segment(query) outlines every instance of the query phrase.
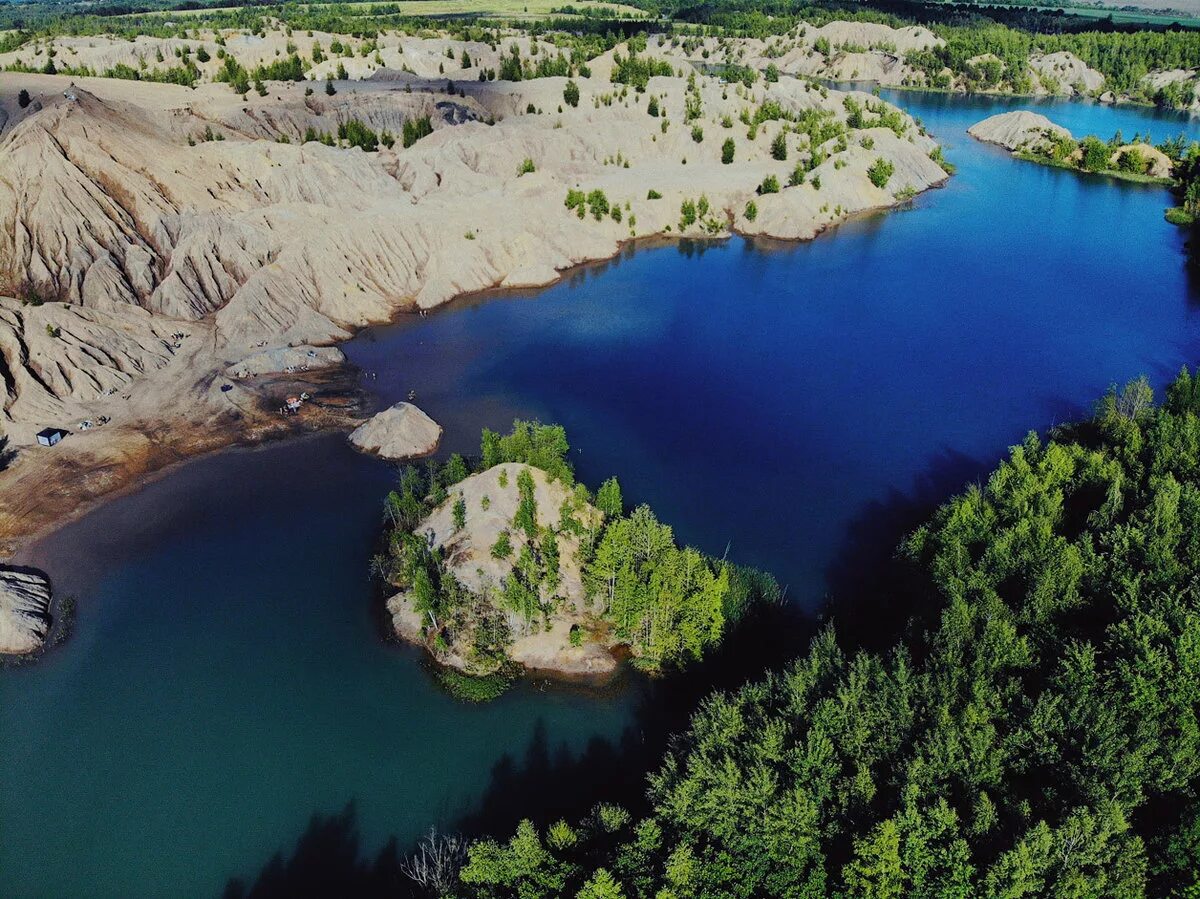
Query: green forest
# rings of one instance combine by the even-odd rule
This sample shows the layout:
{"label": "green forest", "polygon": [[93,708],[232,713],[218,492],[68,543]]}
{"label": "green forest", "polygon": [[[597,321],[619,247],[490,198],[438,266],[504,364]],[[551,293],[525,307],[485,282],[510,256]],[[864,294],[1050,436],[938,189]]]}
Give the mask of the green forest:
{"label": "green forest", "polygon": [[[1020,8],[881,0],[870,3],[831,0],[822,4],[789,0],[724,0],[720,3],[695,0],[631,0],[626,4],[646,10],[650,21],[599,17],[598,12],[582,19],[557,18],[506,23],[553,42],[563,50],[556,58],[535,60],[505,59],[502,71],[488,74],[506,80],[580,73],[583,62],[619,44],[629,36],[649,31],[765,38],[786,34],[801,25],[820,26],[833,20],[877,22],[895,27],[924,24],[946,41],[945,46],[905,53],[905,62],[922,72],[933,87],[948,87],[953,76],[962,77],[970,90],[1033,91],[1027,64],[1032,54],[1070,51],[1106,77],[1105,89],[1169,107],[1185,107],[1192,99],[1189,88],[1172,83],[1150,90],[1141,80],[1150,72],[1200,66],[1200,30],[1125,24]],[[243,29],[259,34],[274,20],[296,31],[322,31],[373,39],[385,28],[421,35],[433,20],[404,15],[396,4],[308,4],[268,2],[225,8],[220,4],[143,2],[103,5],[69,2],[0,3],[0,30],[0,53],[16,49],[31,40],[58,35],[90,35],[183,37],[200,28]],[[174,69],[156,74],[129,69],[93,73],[50,60],[46,66],[65,74],[154,79],[191,85],[197,79],[196,67],[185,58]],[[463,40],[498,41],[501,23],[489,26],[470,17],[437,19],[438,27]],[[643,71],[646,62],[629,55],[614,80],[635,84],[660,71]],[[194,9],[193,14],[173,19],[162,14],[162,9]],[[258,72],[254,78],[292,78],[294,74]]]}
{"label": "green forest", "polygon": [[1025,438],[982,484],[971,485],[902,541],[899,559],[919,577],[927,604],[890,651],[877,655],[842,644],[830,625],[790,667],[731,693],[711,695],[647,781],[650,812],[639,819],[617,805],[600,805],[580,822],[557,821],[541,831],[526,820],[509,839],[472,843],[459,876],[436,887],[446,894],[476,897],[656,897],[1088,897],[1200,897],[1200,400],[1200,373],[1182,372],[1158,406],[1145,378],[1109,392],[1089,420]]}
{"label": "green forest", "polygon": [[[525,629],[543,627],[567,601],[560,591],[560,533],[578,540],[578,558],[591,617],[611,630],[619,642],[630,647],[633,665],[652,673],[681,668],[701,658],[756,603],[778,601],[779,589],[773,578],[678,545],[672,531],[644,504],[627,512],[618,480],[608,478],[594,494],[574,477],[565,430],[559,426],[517,420],[506,436],[484,429],[478,458],[470,461],[456,453],[443,462],[402,468],[397,488],[386,496],[384,548],[372,561],[372,571],[392,586],[412,593],[415,611],[430,621],[436,648],[467,643],[473,670],[486,675],[502,669],[513,637],[507,613],[513,613]],[[490,550],[493,558],[512,560],[512,570],[491,596],[476,595],[448,571],[442,554],[416,529],[432,511],[455,496],[454,486],[473,474],[513,461],[540,469],[571,492],[556,513],[557,526],[540,525],[533,480],[525,469],[511,485],[503,474],[499,486],[517,491],[519,499],[513,519]],[[454,526],[461,531],[470,513],[460,494],[452,506]]]}

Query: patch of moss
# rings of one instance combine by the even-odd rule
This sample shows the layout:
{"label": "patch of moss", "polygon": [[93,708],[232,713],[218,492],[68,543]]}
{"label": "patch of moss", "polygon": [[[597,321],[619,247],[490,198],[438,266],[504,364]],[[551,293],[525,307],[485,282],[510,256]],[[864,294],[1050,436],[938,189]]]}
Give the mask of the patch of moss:
{"label": "patch of moss", "polygon": [[482,703],[493,701],[505,693],[519,676],[519,669],[515,666],[507,666],[494,673],[480,676],[469,675],[452,668],[440,668],[437,673],[438,682],[453,698],[466,702]]}

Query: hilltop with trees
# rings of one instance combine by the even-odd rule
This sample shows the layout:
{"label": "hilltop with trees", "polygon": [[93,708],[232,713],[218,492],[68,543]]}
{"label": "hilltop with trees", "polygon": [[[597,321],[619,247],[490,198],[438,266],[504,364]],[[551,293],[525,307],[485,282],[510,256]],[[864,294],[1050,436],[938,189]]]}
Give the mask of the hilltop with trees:
{"label": "hilltop with trees", "polygon": [[[574,479],[563,428],[518,420],[507,436],[484,430],[479,458],[472,463],[457,454],[440,464],[404,468],[384,507],[388,525],[383,552],[374,558],[373,568],[396,593],[387,603],[398,635],[425,645],[443,666],[477,678],[508,674],[515,665],[568,675],[608,676],[617,667],[612,651],[622,646],[637,668],[653,673],[679,669],[701,658],[754,602],[776,600],[779,591],[773,579],[677,544],[671,529],[644,504],[627,511],[619,483],[611,477],[594,493]],[[450,684],[469,689],[460,678],[450,676]]]}

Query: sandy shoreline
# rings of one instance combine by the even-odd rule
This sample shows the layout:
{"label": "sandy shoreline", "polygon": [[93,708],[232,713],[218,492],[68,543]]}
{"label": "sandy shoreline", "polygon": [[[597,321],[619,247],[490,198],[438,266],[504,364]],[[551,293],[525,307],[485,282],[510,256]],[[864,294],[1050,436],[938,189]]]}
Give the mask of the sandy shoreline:
{"label": "sandy shoreline", "polygon": [[[59,529],[82,518],[112,499],[133,493],[194,459],[232,448],[248,448],[333,430],[348,430],[361,420],[361,410],[367,406],[366,395],[357,384],[358,372],[349,366],[321,373],[322,377],[287,381],[288,391],[306,389],[313,391],[314,399],[300,415],[286,418],[264,407],[252,421],[222,418],[199,420],[179,419],[141,430],[136,422],[101,434],[84,459],[54,452],[70,442],[70,436],[58,447],[38,450],[38,457],[19,456],[16,463],[0,475],[0,554],[13,562],[21,560],[26,550]],[[67,486],[48,490],[45,483],[57,481]]]}
{"label": "sandy shoreline", "polygon": [[[251,423],[178,420],[170,423],[163,440],[149,441],[136,422],[104,435],[113,446],[95,449],[100,460],[89,466],[86,461],[43,454],[43,460],[21,460],[0,474],[0,557],[17,565],[36,544],[63,527],[79,520],[111,500],[134,493],[197,458],[232,449],[248,448],[330,432],[350,433],[379,402],[360,379],[361,373],[348,363],[323,373],[323,380],[340,384],[336,396],[344,397],[348,405],[344,413],[308,414],[315,410],[310,405],[300,417],[282,418],[264,408],[260,419]],[[675,236],[655,234],[620,240],[614,252],[569,266],[544,285],[516,287],[497,285],[463,293],[429,311],[429,315],[512,296],[534,296],[580,273],[603,266],[629,252],[680,245],[686,242],[721,243],[736,235],[768,249],[783,248],[816,238],[785,239],[732,233],[715,236]],[[69,495],[46,495],[44,481],[66,479],[74,483]],[[843,223],[886,212],[892,206],[861,211],[821,230],[818,235]],[[125,457],[125,464],[113,465],[105,460],[112,454],[122,455],[122,444],[134,442],[140,451]],[[413,314],[401,311],[391,321],[369,325],[349,339],[375,327],[385,327],[403,322]],[[319,380],[290,380],[290,392],[319,387]]]}
{"label": "sandy shoreline", "polygon": [[[0,171],[0,212],[13,227],[0,232],[0,258],[10,259],[0,286],[0,344],[5,432],[17,456],[0,476],[0,557],[6,557],[195,457],[315,431],[350,431],[371,399],[337,346],[369,328],[450,304],[482,302],[500,293],[534,292],[571,277],[580,265],[604,264],[635,246],[731,237],[809,240],[847,220],[897,206],[949,179],[936,142],[905,112],[861,92],[841,92],[792,77],[748,87],[669,66],[637,90],[611,79],[615,55],[591,59],[589,76],[450,81],[384,68],[319,93],[288,81],[240,97],[223,84],[178,85],[12,72],[0,73]],[[339,131],[349,118],[373,134],[394,135],[424,120],[425,134],[413,141],[350,146]],[[67,432],[58,446],[38,446],[34,435],[49,426]],[[463,49],[441,38],[413,45],[430,52]],[[301,408],[295,417],[280,413],[286,401]],[[533,53],[521,37],[511,47]]]}

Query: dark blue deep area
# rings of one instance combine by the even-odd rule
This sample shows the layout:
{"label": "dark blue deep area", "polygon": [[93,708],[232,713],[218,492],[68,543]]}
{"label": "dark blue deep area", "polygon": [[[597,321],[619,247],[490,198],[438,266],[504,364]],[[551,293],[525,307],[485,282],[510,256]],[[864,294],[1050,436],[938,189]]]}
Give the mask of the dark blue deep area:
{"label": "dark blue deep area", "polygon": [[[421,406],[447,426],[452,449],[474,448],[481,422],[500,429],[517,413],[566,425],[581,475],[592,484],[616,472],[633,500],[649,502],[689,542],[772,570],[806,607],[813,608],[833,586],[827,576],[878,512],[939,500],[993,465],[1004,449],[1030,431],[1083,415],[1110,383],[1144,375],[1161,384],[1186,363],[1200,363],[1200,305],[1185,266],[1182,233],[1162,219],[1168,191],[1035,166],[965,136],[965,128],[1006,104],[901,93],[892,98],[923,118],[960,170],[947,187],[919,198],[911,208],[858,221],[807,244],[763,248],[742,240],[631,252],[618,261],[582,269],[563,286],[524,297],[492,298],[369,334],[349,346],[353,360],[379,372],[378,390],[391,402],[416,388]],[[1047,111],[1078,134],[1152,129],[1159,140],[1180,127],[1133,110],[1056,103]]]}
{"label": "dark blue deep area", "polygon": [[[591,484],[616,473],[630,501],[649,502],[681,539],[777,573],[797,608],[855,622],[888,612],[892,594],[877,574],[898,537],[933,506],[984,472],[1024,433],[1084,414],[1108,384],[1146,374],[1159,386],[1182,365],[1200,363],[1200,304],[1185,265],[1183,234],[1163,221],[1167,191],[1037,167],[970,140],[964,129],[991,113],[1031,104],[898,93],[890,97],[922,118],[960,169],[947,187],[920,197],[910,208],[857,221],[806,245],[767,248],[742,241],[637,250],[538,293],[481,298],[359,337],[347,349],[385,403],[416,389],[419,404],[447,427],[446,450],[474,451],[480,427],[504,428],[517,415],[565,424],[579,475]],[[635,785],[643,762],[613,763],[657,751],[655,726],[691,706],[665,686],[650,688],[634,678],[602,694],[527,684],[489,707],[459,706],[440,693],[415,652],[381,642],[377,599],[365,574],[391,470],[331,437],[202,459],[62,530],[31,554],[80,605],[73,639],[34,666],[0,672],[0,892],[7,896],[217,895],[233,875],[253,881],[275,852],[290,856],[313,814],[352,813],[309,829],[304,858],[374,857],[391,835],[404,847],[430,824],[485,826],[619,777]],[[1144,110],[1049,103],[1043,111],[1078,134],[1152,131],[1156,140],[1197,126]]]}

